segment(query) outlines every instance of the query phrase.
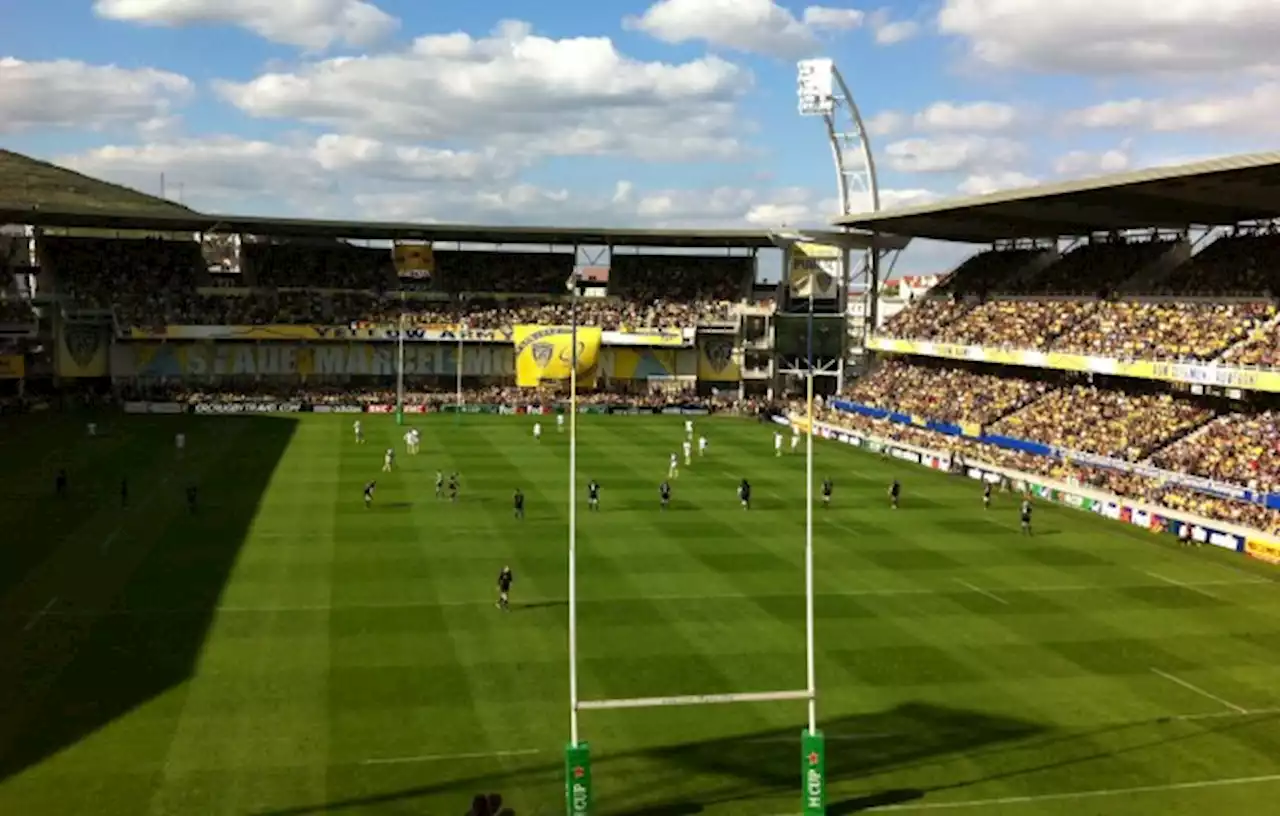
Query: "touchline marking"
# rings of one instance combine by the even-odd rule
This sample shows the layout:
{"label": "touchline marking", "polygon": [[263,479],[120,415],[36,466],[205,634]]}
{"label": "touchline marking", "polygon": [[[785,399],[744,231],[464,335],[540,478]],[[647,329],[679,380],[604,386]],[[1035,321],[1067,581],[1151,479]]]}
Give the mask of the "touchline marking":
{"label": "touchline marking", "polygon": [[1246,714],[1250,713],[1247,709],[1230,702],[1199,687],[1189,682],[1154,667],[1150,671],[1170,681],[1216,702],[1241,714]]}
{"label": "touchline marking", "polygon": [[869,811],[892,811],[903,812],[929,810],[960,809],[1053,801],[1064,801],[1148,793],[1153,793],[1280,782],[1280,773],[1262,776],[1232,778],[1191,782],[1051,794],[1005,797],[980,800],[896,805],[868,808]]}
{"label": "touchline marking", "polygon": [[446,754],[424,755],[401,757],[365,759],[361,761],[361,765],[381,765],[421,763],[478,759],[496,759],[520,756],[528,756],[541,753],[540,749],[519,749],[507,751]]}
{"label": "touchline marking", "polygon": [[1219,597],[1195,585],[1180,581],[1152,572],[1146,571],[1145,574],[1171,585],[1186,589],[1216,600],[1221,600]]}
{"label": "touchline marking", "polygon": [[965,580],[957,578],[956,581],[962,585],[975,592],[993,600],[998,602],[1003,605],[1009,605],[1008,601]]}
{"label": "touchline marking", "polygon": [[34,627],[51,609],[59,598],[55,596],[46,603],[44,607],[31,617],[27,624],[24,627],[23,631],[28,631]]}

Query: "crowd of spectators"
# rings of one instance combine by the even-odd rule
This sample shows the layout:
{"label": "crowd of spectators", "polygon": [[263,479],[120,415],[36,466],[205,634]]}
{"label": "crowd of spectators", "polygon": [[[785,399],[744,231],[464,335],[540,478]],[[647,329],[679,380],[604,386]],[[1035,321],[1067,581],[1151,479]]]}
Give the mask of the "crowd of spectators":
{"label": "crowd of spectators", "polygon": [[1180,440],[1157,452],[1151,462],[1159,467],[1268,491],[1280,487],[1280,412],[1268,410],[1255,413],[1236,412],[1218,417],[1193,436]]}
{"label": "crowd of spectators", "polygon": [[1098,305],[1094,302],[1073,300],[990,300],[970,310],[951,323],[942,327],[934,339],[945,342],[993,347],[1045,349],[1055,339],[1091,315]]}
{"label": "crowd of spectators", "polygon": [[1275,297],[1280,294],[1280,234],[1273,232],[1237,232],[1217,239],[1193,255],[1190,260],[1174,269],[1150,288],[1154,294],[1181,296],[1212,296]]}
{"label": "crowd of spectators", "polygon": [[988,292],[1001,289],[1004,282],[1021,271],[1028,268],[1038,256],[1048,251],[1042,248],[1022,248],[1018,249],[994,249],[981,252],[967,259],[936,287],[937,292],[960,296],[969,295],[985,296]]}
{"label": "crowd of spectators", "polygon": [[1231,346],[1247,339],[1277,312],[1275,304],[1260,302],[1189,302],[1108,302],[1098,304],[1087,318],[1048,345],[1047,349],[1123,359],[1206,361],[1217,357]]}
{"label": "crowd of spectators", "polygon": [[906,308],[889,318],[879,332],[883,335],[889,337],[918,340],[932,340],[945,333],[949,326],[973,308],[975,304],[956,299],[933,297],[924,297],[917,300]]}
{"label": "crowd of spectators", "polygon": [[259,287],[300,287],[356,289],[382,291],[397,288],[397,273],[389,250],[355,246],[337,241],[303,243],[244,243],[241,248],[241,268]]}
{"label": "crowd of spectators", "polygon": [[1071,250],[1059,260],[1035,274],[1005,282],[999,289],[1010,294],[1069,295],[1096,295],[1111,291],[1168,252],[1176,245],[1176,240],[1134,240],[1118,238],[1112,240],[1091,242]]}
{"label": "crowd of spectators", "polygon": [[1087,466],[944,434],[922,428],[825,408],[817,411],[817,418],[821,421],[880,439],[907,444],[944,453],[958,454],[961,460],[971,464],[981,463],[1088,487],[1127,498],[1194,514],[1202,517],[1246,526],[1280,535],[1280,513],[1257,504],[1211,495],[1130,472]]}
{"label": "crowd of spectators", "polygon": [[[198,243],[190,241],[51,238],[42,243],[45,262],[56,278],[58,292],[77,308],[114,309],[118,322],[125,327],[154,329],[169,325],[216,325],[397,323],[402,315],[418,324],[456,324],[465,319],[474,328],[495,329],[521,324],[570,323],[571,316],[568,282],[575,265],[572,253],[434,252],[435,273],[425,294],[419,286],[403,302],[399,296],[395,267],[390,252],[346,245],[246,243],[242,249],[243,275],[238,286],[214,288]],[[610,297],[585,296],[578,299],[579,322],[609,330],[684,328],[730,318],[753,274],[751,258],[648,255],[619,255],[610,277]]]}
{"label": "crowd of spectators", "polygon": [[1052,388],[1050,384],[1009,375],[986,373],[959,366],[928,364],[889,359],[882,362],[874,372],[855,381],[848,393],[848,399],[867,405],[954,424],[973,423],[984,426],[1041,397]]}
{"label": "crowd of spectators", "polygon": [[1092,386],[1079,385],[1048,392],[1044,397],[993,424],[989,433],[1038,442],[1067,449],[1134,461],[1144,459],[1156,449],[1177,439],[1210,419],[1214,413],[1194,401],[1167,393],[1134,393]]}

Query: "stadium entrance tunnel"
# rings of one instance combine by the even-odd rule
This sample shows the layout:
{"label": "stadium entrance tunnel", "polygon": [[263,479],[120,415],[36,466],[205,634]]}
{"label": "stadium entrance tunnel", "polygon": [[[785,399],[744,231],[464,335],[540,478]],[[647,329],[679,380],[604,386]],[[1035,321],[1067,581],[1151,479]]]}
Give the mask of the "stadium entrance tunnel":
{"label": "stadium entrance tunnel", "polygon": [[[5,419],[5,462],[14,486],[0,500],[6,518],[0,593],[0,783],[83,740],[118,719],[180,688],[192,677],[226,583],[277,466],[293,438],[297,421],[279,416],[129,416],[115,414],[35,414]],[[123,745],[137,765],[162,765],[179,718],[176,710],[157,713],[141,738]],[[54,473],[67,471],[67,495],[55,496]],[[186,434],[185,450],[175,451],[175,433]],[[97,425],[95,437],[85,436],[89,420]],[[187,489],[196,488],[194,509]]]}
{"label": "stadium entrance tunnel", "polygon": [[[707,812],[728,813],[757,801],[799,801],[799,755],[801,723],[796,726],[678,745],[619,752],[597,744],[593,764],[599,812],[621,816],[685,816]],[[1049,734],[1044,726],[1012,718],[922,703],[908,703],[883,712],[842,716],[819,723],[828,738],[827,775],[830,814],[842,814],[913,801],[926,796],[924,789],[876,789],[874,778],[947,760],[961,761],[974,753],[999,751]],[[409,805],[421,813],[463,812],[477,790],[499,790],[512,804],[516,814],[525,812],[517,801],[545,810],[564,806],[564,762],[556,760],[501,774],[468,777],[395,791],[264,812],[256,816],[314,816],[331,813],[376,811],[380,806],[397,813],[396,806]]]}

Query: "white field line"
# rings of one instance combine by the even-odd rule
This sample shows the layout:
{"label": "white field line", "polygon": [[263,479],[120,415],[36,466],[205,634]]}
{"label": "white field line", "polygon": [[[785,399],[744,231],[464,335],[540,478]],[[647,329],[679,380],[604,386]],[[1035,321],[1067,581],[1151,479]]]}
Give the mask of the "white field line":
{"label": "white field line", "polygon": [[[358,610],[468,607],[493,604],[492,597],[481,599],[402,601],[338,604],[306,604],[267,606],[255,606],[231,604],[214,607],[212,612],[238,614],[293,612],[319,612]],[[753,596],[740,593],[699,593],[580,599],[584,603],[615,603],[622,601],[750,600]],[[820,597],[885,597],[947,595],[953,591],[942,587],[920,588],[854,589],[843,591],[822,591],[815,594]],[[1112,585],[1079,584],[1073,585],[1021,586],[1001,587],[1005,591],[1036,594],[1068,593],[1139,588],[1151,584],[1122,584]],[[158,616],[203,612],[199,607],[173,609],[135,610],[88,610],[49,613],[52,617],[117,615]],[[1204,586],[1230,586],[1251,585],[1268,582],[1248,579],[1234,580],[1218,580],[1184,583],[1189,588]],[[562,604],[568,601],[563,597],[550,598],[535,598],[513,603],[513,608]],[[794,597],[802,598],[798,592]]]}
{"label": "white field line", "polygon": [[957,578],[956,581],[960,584],[973,591],[997,602],[1003,605],[1009,605],[1008,601],[991,592],[962,579]]}
{"label": "white field line", "polygon": [[1179,587],[1205,596],[1217,600],[1222,600],[1219,597],[1203,589],[1196,585],[1173,579],[1157,573],[1147,571],[1144,573],[1150,576],[1170,585]]}
{"label": "white field line", "polygon": [[365,765],[385,765],[442,762],[481,759],[498,759],[521,756],[539,755],[540,749],[518,749],[505,751],[449,754],[440,754],[382,758],[374,758],[362,760],[360,764]]}
{"label": "white field line", "polygon": [[48,614],[58,599],[56,596],[48,601],[43,608],[33,615],[23,629],[23,631],[29,631],[44,617]]}
{"label": "white field line", "polygon": [[1152,667],[1152,672],[1172,682],[1226,707],[1240,714],[1250,714],[1248,710],[1191,683],[1159,669]]}

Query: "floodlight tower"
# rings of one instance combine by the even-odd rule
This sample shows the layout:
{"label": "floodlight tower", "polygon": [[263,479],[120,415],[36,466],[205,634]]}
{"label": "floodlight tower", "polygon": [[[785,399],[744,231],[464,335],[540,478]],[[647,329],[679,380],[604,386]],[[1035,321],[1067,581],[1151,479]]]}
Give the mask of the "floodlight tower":
{"label": "floodlight tower", "polygon": [[[797,81],[799,114],[804,117],[820,117],[825,125],[834,163],[841,216],[878,211],[881,205],[878,177],[870,139],[858,106],[842,75],[831,59],[808,59],[798,63]],[[875,327],[881,262],[887,253],[873,246],[856,259],[856,269],[851,267],[850,253],[845,251],[842,265],[841,310],[848,315],[848,292],[854,282],[863,284],[866,291],[864,328],[857,340],[861,349],[867,330]]]}

